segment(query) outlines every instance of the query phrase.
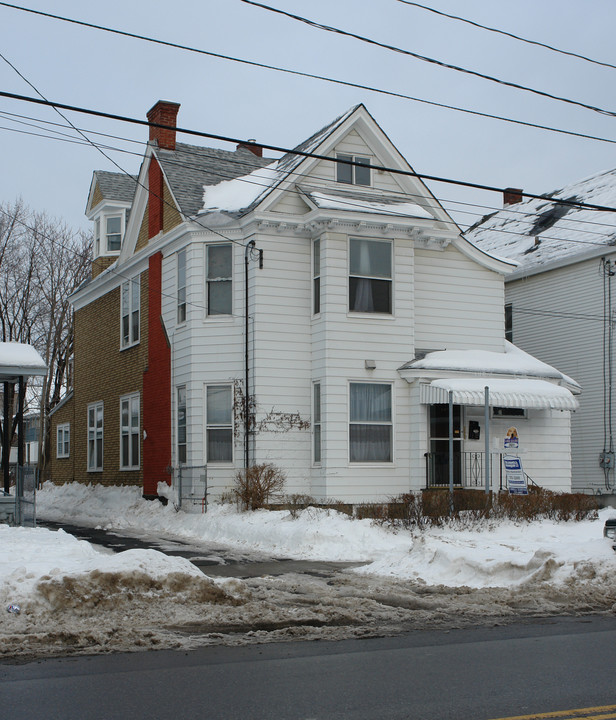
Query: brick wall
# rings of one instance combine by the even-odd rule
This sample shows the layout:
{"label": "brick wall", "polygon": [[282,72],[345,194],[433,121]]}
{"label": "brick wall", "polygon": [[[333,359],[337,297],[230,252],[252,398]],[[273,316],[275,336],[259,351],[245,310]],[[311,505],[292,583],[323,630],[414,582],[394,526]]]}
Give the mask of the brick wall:
{"label": "brick wall", "polygon": [[[75,425],[74,406],[74,397],[66,401],[51,417],[50,454],[50,458],[47,470],[47,475],[45,479],[50,479],[55,483],[59,484],[75,480],[75,443],[73,435]],[[70,424],[70,437],[69,458],[57,458],[57,426],[66,423]]]}

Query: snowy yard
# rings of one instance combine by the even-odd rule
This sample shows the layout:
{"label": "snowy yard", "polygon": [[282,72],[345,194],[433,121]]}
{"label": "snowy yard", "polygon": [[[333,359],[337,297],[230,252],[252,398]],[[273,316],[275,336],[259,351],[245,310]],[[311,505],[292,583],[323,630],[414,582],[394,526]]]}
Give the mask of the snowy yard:
{"label": "snowy yard", "polygon": [[[331,511],[307,508],[294,519],[288,511],[239,513],[231,506],[211,506],[206,516],[176,512],[172,506],[142,500],[137,488],[47,484],[38,496],[38,514],[43,518],[103,528],[145,537],[181,539],[204,549],[225,545],[244,556],[362,562],[362,566],[342,571],[235,579],[209,578],[187,560],[152,550],[129,550],[116,555],[60,531],[0,526],[0,656],[103,652],[167,647],[185,648],[214,643],[235,644],[317,638],[326,639],[391,634],[410,629],[507,622],[522,617],[616,611],[616,554],[602,534],[603,524],[616,510],[601,510],[599,520],[561,523],[549,521],[531,523],[487,522],[419,531],[393,530]],[[6,612],[10,604],[19,605],[21,613]]]}

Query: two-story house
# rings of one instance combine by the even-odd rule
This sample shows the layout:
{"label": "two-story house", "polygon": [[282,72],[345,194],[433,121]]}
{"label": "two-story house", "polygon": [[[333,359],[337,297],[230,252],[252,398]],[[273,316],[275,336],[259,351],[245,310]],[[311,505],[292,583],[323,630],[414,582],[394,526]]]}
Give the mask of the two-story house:
{"label": "two-story house", "polygon": [[570,412],[576,408],[577,383],[506,342],[504,335],[504,276],[516,266],[482,251],[462,237],[456,225],[362,104],[352,108],[278,160],[262,158],[262,149],[249,141],[230,151],[176,143],[177,104],[160,101],[149,111],[150,139],[138,177],[95,172],[86,209],[97,237],[92,279],[74,295],[75,323],[74,391],[52,416],[59,447],[51,469],[54,481],[141,483],[146,496],[155,497],[158,482],[177,482],[180,467],[184,483],[207,476],[208,493],[214,497],[228,490],[239,468],[270,461],[285,471],[287,492],[354,502],[382,499],[446,482],[452,466],[456,485],[482,487],[486,449],[491,459],[493,488],[499,488],[503,438],[515,428],[526,470],[536,483],[555,489],[570,489]]}
{"label": "two-story house", "polygon": [[503,208],[489,215],[469,229],[466,236],[481,249],[516,261],[519,267],[506,278],[507,333],[516,345],[576,378],[583,387],[579,410],[572,417],[572,488],[577,491],[591,493],[613,493],[616,487],[615,467],[616,397],[614,392],[616,296],[616,213],[610,209],[616,206],[616,170],[609,170],[584,179],[548,194],[545,199],[523,198],[519,190],[511,189],[505,193]]}

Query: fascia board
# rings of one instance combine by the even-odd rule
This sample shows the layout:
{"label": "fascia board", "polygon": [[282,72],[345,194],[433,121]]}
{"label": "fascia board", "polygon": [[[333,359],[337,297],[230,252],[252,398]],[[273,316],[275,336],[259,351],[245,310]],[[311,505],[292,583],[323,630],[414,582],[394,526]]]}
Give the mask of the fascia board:
{"label": "fascia board", "polygon": [[92,177],[85,210],[85,214],[88,219],[91,219],[89,215],[93,209],[91,205],[93,193],[94,193],[94,189],[96,185],[96,171],[93,171]]}
{"label": "fascia board", "polygon": [[616,254],[616,247],[606,245],[564,258],[528,268],[521,266],[508,276],[507,283],[559,269],[594,259],[608,256],[612,256]]}
{"label": "fascia board", "polygon": [[494,256],[480,249],[468,240],[458,234],[452,242],[457,249],[470,259],[487,268],[504,275],[508,275],[516,270],[518,264],[514,261],[508,261]]}
{"label": "fascia board", "polygon": [[128,224],[125,230],[125,239],[118,260],[119,265],[127,262],[130,257],[134,255],[139,231],[143,217],[147,204],[149,189],[148,174],[150,159],[152,155],[152,145],[147,146],[141,166],[139,176],[130,216]]}
{"label": "fascia board", "polygon": [[420,369],[408,369],[398,368],[399,375],[408,382],[423,381],[427,381],[451,377],[452,378],[520,379],[541,379],[554,384],[561,385],[562,377],[539,375],[496,372],[488,372],[465,370],[436,369],[428,370],[424,368]]}
{"label": "fascia board", "polygon": [[183,212],[179,203],[173,191],[173,189],[168,177],[165,172],[164,167],[159,158],[156,152],[156,148],[153,148],[153,155],[157,161],[161,170],[164,180],[177,210],[181,216],[184,222],[188,219]]}

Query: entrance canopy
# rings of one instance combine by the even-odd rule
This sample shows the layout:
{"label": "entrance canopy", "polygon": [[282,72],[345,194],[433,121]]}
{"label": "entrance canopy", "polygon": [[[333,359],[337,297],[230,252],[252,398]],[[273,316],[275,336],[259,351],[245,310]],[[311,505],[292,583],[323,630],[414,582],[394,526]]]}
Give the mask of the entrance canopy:
{"label": "entrance canopy", "polygon": [[26,344],[14,342],[0,342],[0,382],[16,383],[20,377],[26,378],[32,376],[45,376],[47,368],[43,359],[33,346]]}
{"label": "entrance canopy", "polygon": [[522,408],[574,410],[580,405],[569,389],[544,380],[516,378],[517,379],[459,377],[436,379],[426,384],[420,384],[420,403],[425,404],[441,404],[448,403],[449,392],[453,392],[453,401],[455,405],[476,406],[485,406],[485,386],[489,388],[489,406]]}

